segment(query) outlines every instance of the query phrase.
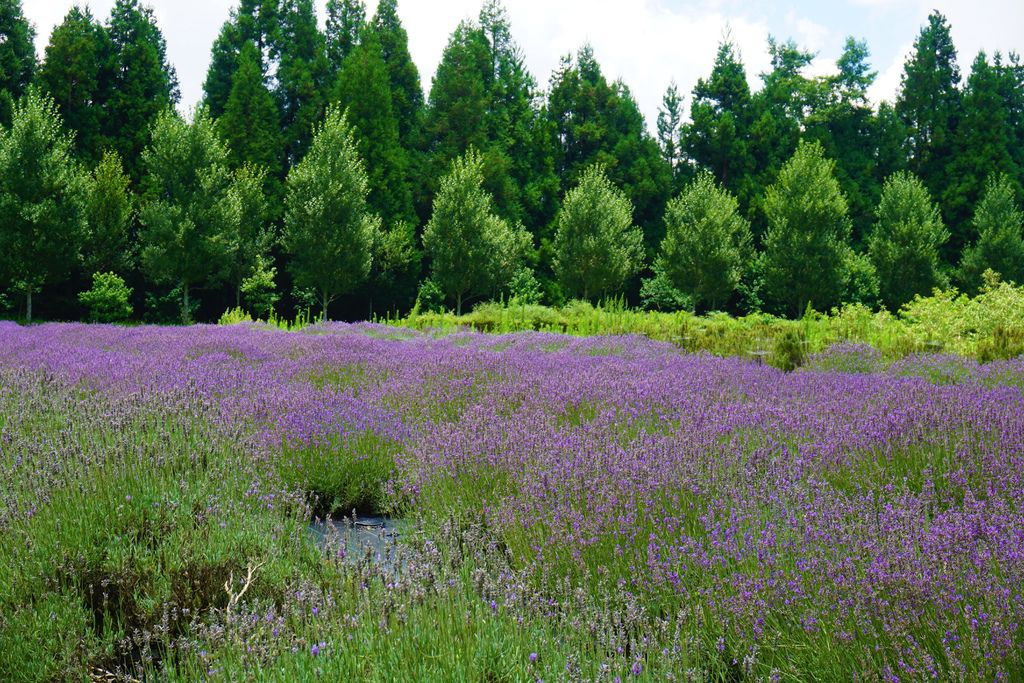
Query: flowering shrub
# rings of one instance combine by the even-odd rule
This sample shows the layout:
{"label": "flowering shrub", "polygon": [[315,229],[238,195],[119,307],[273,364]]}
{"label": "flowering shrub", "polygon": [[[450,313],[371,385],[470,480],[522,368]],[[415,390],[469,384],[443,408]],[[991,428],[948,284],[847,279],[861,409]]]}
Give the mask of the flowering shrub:
{"label": "flowering shrub", "polygon": [[[684,353],[675,345],[634,336],[575,338],[543,333],[428,335],[387,326],[320,323],[293,334],[260,325],[126,328],[50,324],[29,328],[0,322],[0,680],[83,679],[99,670],[141,678],[237,680],[261,673],[283,680],[388,678],[398,680],[679,680],[817,678],[1015,680],[1024,675],[1024,429],[1024,359],[981,364],[954,356],[916,355],[887,366],[871,349],[846,344],[812,356],[802,369],[788,373],[744,359]],[[378,560],[336,537],[320,548],[306,526],[312,517],[351,506],[365,512],[395,511],[411,520],[391,558]]]}

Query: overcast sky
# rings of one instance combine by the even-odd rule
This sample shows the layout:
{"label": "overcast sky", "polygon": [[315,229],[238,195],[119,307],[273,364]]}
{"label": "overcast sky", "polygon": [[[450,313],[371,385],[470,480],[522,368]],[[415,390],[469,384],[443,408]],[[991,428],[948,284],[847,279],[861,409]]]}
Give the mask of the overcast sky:
{"label": "overcast sky", "polygon": [[[898,87],[903,61],[929,12],[936,8],[948,17],[964,75],[979,49],[1024,52],[1024,0],[804,0],[799,2],[720,0],[505,0],[515,37],[535,78],[545,88],[561,56],[590,41],[607,78],[622,78],[633,91],[652,129],[661,97],[670,81],[675,80],[689,105],[689,95],[698,78],[709,74],[718,42],[727,30],[739,47],[753,88],[759,88],[758,74],[768,69],[767,35],[791,39],[818,55],[810,71],[819,75],[831,71],[848,35],[867,40],[878,75],[872,100],[892,99]],[[212,43],[237,0],[149,0],[167,41],[169,58],[177,70],[182,92],[182,107],[188,109],[200,99]],[[409,35],[411,53],[419,69],[425,91],[429,91],[431,79],[449,35],[461,19],[476,16],[483,0],[399,0],[399,13]],[[41,57],[50,33],[74,4],[88,4],[95,15],[105,20],[115,0],[23,0],[24,11],[37,30],[37,47]],[[325,0],[316,0],[322,25]],[[367,0],[368,14],[374,11],[378,0]]]}

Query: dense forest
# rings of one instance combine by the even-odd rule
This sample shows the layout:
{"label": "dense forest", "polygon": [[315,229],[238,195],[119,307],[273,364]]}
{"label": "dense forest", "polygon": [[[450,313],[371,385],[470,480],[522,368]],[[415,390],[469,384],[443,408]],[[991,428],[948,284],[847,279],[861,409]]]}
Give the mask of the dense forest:
{"label": "dense forest", "polygon": [[790,316],[851,301],[895,310],[918,294],[949,285],[976,292],[989,268],[1007,280],[1024,283],[1024,67],[1017,55],[978,53],[964,79],[946,18],[933,12],[915,40],[895,102],[870,103],[867,93],[875,77],[866,43],[849,37],[833,74],[817,78],[803,74],[814,56],[794,43],[767,38],[772,66],[752,88],[735,44],[722,40],[711,71],[688,95],[669,83],[652,135],[627,84],[606,79],[589,45],[564,58],[544,89],[527,69],[500,0],[486,0],[477,20],[455,26],[425,98],[395,0],[382,0],[371,17],[360,0],[329,0],[323,31],[311,0],[240,0],[214,42],[201,105],[184,117],[177,110],[178,82],[152,11],[135,0],[118,0],[106,20],[76,6],[53,31],[40,61],[19,0],[0,0],[0,309],[20,318],[170,321],[212,319],[235,305],[260,315],[325,309],[331,317],[364,318],[419,306],[464,309],[476,302],[499,298],[548,303],[617,297],[648,308],[771,312]]}

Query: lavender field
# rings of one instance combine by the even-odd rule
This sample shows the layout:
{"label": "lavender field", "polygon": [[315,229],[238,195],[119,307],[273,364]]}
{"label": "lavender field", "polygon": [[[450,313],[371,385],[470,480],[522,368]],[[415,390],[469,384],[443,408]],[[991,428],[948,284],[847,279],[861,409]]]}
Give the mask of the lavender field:
{"label": "lavender field", "polygon": [[[640,337],[573,338],[539,333],[443,336],[373,325],[321,324],[295,334],[252,325],[179,328],[0,324],[0,681],[143,680],[592,681],[1023,680],[1024,661],[1024,359],[980,364],[954,356],[925,355],[889,362],[867,346],[833,346],[790,374],[746,360],[690,354]],[[323,540],[309,528],[316,518],[357,515],[402,518],[401,534],[377,556],[330,532]]]}

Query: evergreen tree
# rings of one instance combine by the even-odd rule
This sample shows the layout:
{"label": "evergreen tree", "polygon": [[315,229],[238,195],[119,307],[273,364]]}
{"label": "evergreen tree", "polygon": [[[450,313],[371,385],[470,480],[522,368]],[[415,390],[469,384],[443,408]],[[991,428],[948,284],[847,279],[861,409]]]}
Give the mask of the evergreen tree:
{"label": "evergreen tree", "polygon": [[236,11],[232,10],[231,18],[223,24],[219,33],[212,46],[210,63],[203,86],[203,104],[215,119],[219,119],[224,113],[232,88],[234,74],[238,68],[238,59],[240,51],[245,42],[238,24],[238,17]]}
{"label": "evergreen tree", "polygon": [[35,31],[24,15],[21,0],[0,0],[0,69],[0,126],[8,126],[12,119],[14,104],[26,91],[33,79],[36,55],[34,45]]}
{"label": "evergreen tree", "polygon": [[683,128],[683,102],[678,92],[677,85],[672,81],[663,96],[657,119],[657,128],[658,140],[663,158],[672,170],[675,183],[678,184],[685,170],[683,142],[681,136]]}
{"label": "evergreen tree", "polygon": [[848,273],[850,223],[846,201],[833,174],[834,162],[826,158],[820,144],[801,142],[793,156],[780,171],[778,181],[767,189],[764,201],[764,209],[768,223],[761,263],[766,301],[774,311],[799,316],[810,303],[822,311],[839,303],[844,291]]}
{"label": "evergreen tree", "polygon": [[113,272],[123,276],[128,275],[134,264],[134,246],[131,242],[130,232],[134,215],[134,200],[131,190],[130,178],[124,173],[121,160],[115,151],[107,151],[91,175],[86,199],[87,221],[87,238],[84,243],[83,254],[86,273]]}
{"label": "evergreen tree", "polygon": [[588,301],[591,297],[618,293],[629,278],[636,274],[643,265],[643,234],[633,223],[633,207],[628,197],[609,180],[601,166],[594,166],[584,172],[578,185],[567,194],[557,217],[557,230],[553,246],[555,254],[554,269],[564,290]]}
{"label": "evergreen tree", "polygon": [[33,296],[45,287],[67,279],[76,263],[86,226],[86,204],[87,182],[72,155],[72,139],[64,131],[53,101],[31,90],[27,97],[15,105],[10,129],[0,128],[0,278],[25,294],[27,319],[30,323],[33,315]]}
{"label": "evergreen tree", "polygon": [[347,119],[355,132],[359,156],[365,161],[369,184],[369,204],[373,211],[382,217],[386,225],[391,226],[400,221],[415,221],[412,193],[408,179],[408,159],[399,139],[397,120],[394,114],[387,71],[376,35],[368,31],[365,38],[344,61],[337,83],[336,100],[339,106],[347,111]]}
{"label": "evergreen tree", "polygon": [[212,47],[211,58],[203,88],[204,93],[203,102],[214,119],[218,119],[223,113],[232,89],[234,75],[238,67],[238,57],[244,45],[250,42],[256,45],[262,70],[266,73],[270,69],[271,48],[279,42],[280,20],[280,0],[241,0],[240,7],[232,10],[229,18],[222,27],[220,32]]}
{"label": "evergreen tree", "polygon": [[445,295],[455,300],[457,314],[461,314],[463,302],[474,297],[493,293],[505,287],[519,268],[530,247],[530,236],[520,227],[513,227],[494,213],[491,198],[483,189],[483,159],[472,149],[452,163],[451,171],[442,179],[440,190],[434,200],[432,216],[423,233],[424,250],[431,262],[431,277]]}
{"label": "evergreen tree", "polygon": [[705,171],[686,187],[682,193],[668,203],[665,216],[666,236],[663,241],[655,270],[663,274],[676,289],[689,296],[697,307],[715,310],[726,304],[739,286],[753,256],[753,246],[750,223],[740,215],[737,199],[723,188],[717,186],[712,175]]}
{"label": "evergreen tree", "polygon": [[1024,172],[1024,67],[1018,54],[1010,53],[1004,63],[1001,56],[998,52],[995,57],[995,67],[999,77],[999,90],[1003,100],[1008,124],[1013,136],[1013,143],[1011,147],[1011,154],[1016,168]]}
{"label": "evergreen tree", "polygon": [[190,295],[193,289],[219,283],[227,275],[238,234],[240,211],[231,190],[233,177],[229,168],[227,147],[219,137],[215,124],[204,109],[197,110],[191,123],[185,121],[169,108],[159,115],[152,128],[151,141],[143,153],[145,193],[140,215],[141,262],[145,273],[153,282],[180,286],[182,323],[189,324],[191,316]]}
{"label": "evergreen tree", "polygon": [[489,0],[481,10],[479,22],[462,22],[449,40],[433,82],[426,125],[431,177],[439,177],[455,158],[473,146],[484,158],[485,188],[494,198],[497,213],[507,220],[525,222],[540,228],[550,221],[557,194],[557,181],[546,142],[538,132],[542,128],[535,81],[526,69],[521,53],[513,40],[506,12],[499,0]]}
{"label": "evergreen tree", "polygon": [[684,142],[688,156],[700,167],[711,172],[718,183],[737,196],[744,212],[753,196],[752,175],[754,168],[754,161],[750,147],[749,135],[753,111],[750,93],[744,68],[732,43],[726,41],[720,44],[711,75],[707,80],[700,79],[694,89],[691,107],[691,123],[686,129]]}
{"label": "evergreen tree", "polygon": [[897,171],[906,170],[907,162],[906,147],[908,136],[906,127],[893,105],[884,101],[879,105],[875,120],[875,138],[876,142],[874,146],[876,151],[874,184],[880,188],[883,181]]}
{"label": "evergreen tree", "polygon": [[45,51],[44,60],[39,69],[38,76],[41,87],[55,102],[66,127],[75,132],[75,145],[80,157],[93,164],[100,160],[105,142],[103,136],[104,122],[103,118],[109,97],[112,77],[111,62],[112,45],[105,27],[95,20],[87,8],[83,10],[76,6],[69,11],[61,24],[54,28]]}
{"label": "evergreen tree", "polygon": [[156,23],[151,9],[139,4],[138,0],[116,0],[109,22],[109,34],[112,44],[112,73],[110,95],[104,120],[104,137],[120,155],[131,178],[138,179],[142,172],[140,156],[148,141],[150,128],[159,115],[180,99],[175,71],[166,61],[166,43]]}
{"label": "evergreen tree", "polygon": [[[909,154],[908,168],[923,181],[933,197],[945,198],[948,182],[946,171],[955,151],[954,138],[960,116],[961,96],[958,86],[960,77],[956,51],[951,38],[949,25],[942,14],[933,11],[914,44],[914,53],[905,64],[900,91],[896,104],[896,110],[907,127]],[[958,235],[954,234],[948,245],[947,256],[960,246]],[[950,217],[943,206],[943,212],[948,221]]]}
{"label": "evergreen tree", "polygon": [[280,36],[273,50],[278,60],[277,78],[278,82],[278,94],[282,107],[282,123],[284,135],[286,161],[291,165],[298,163],[310,144],[314,124],[321,120],[327,103],[326,90],[329,74],[329,68],[326,56],[324,36],[319,31],[312,0],[284,0],[281,12]]}
{"label": "evergreen tree", "polygon": [[256,164],[268,169],[268,183],[274,183],[282,172],[283,151],[281,145],[279,114],[272,95],[266,87],[258,49],[254,43],[248,42],[242,48],[238,58],[238,67],[232,81],[232,88],[222,116],[217,121],[222,135],[228,146],[231,163],[236,169],[247,163]]}
{"label": "evergreen tree", "polygon": [[282,242],[291,259],[289,265],[297,285],[313,289],[319,298],[325,319],[332,300],[356,288],[369,274],[373,256],[372,252],[380,227],[380,218],[370,213],[366,200],[369,190],[368,178],[358,153],[352,130],[342,113],[333,107],[328,109],[325,119],[315,129],[309,153],[289,171],[287,183],[285,226]]}
{"label": "evergreen tree", "polygon": [[928,295],[934,288],[943,286],[947,283],[940,268],[939,249],[950,235],[943,224],[939,211],[930,198],[927,190],[920,180],[908,172],[900,172],[890,177],[883,188],[877,212],[877,222],[868,242],[868,255],[878,275],[882,303],[892,311],[896,311],[917,294]]}
{"label": "evergreen tree", "polygon": [[951,258],[960,253],[972,237],[968,234],[971,212],[981,198],[986,180],[990,174],[1005,174],[1020,192],[1021,169],[1016,165],[1011,151],[1016,143],[1014,132],[1011,128],[1005,100],[1001,91],[1001,75],[997,67],[989,63],[984,52],[979,52],[973,63],[963,99],[962,113],[957,130],[954,155],[947,169],[947,189],[942,200],[954,231],[949,253]]}
{"label": "evergreen tree", "polygon": [[489,146],[488,119],[490,112],[490,95],[487,82],[491,69],[491,57],[486,35],[479,27],[468,21],[462,21],[451,36],[442,56],[432,83],[426,126],[431,158],[432,175],[439,177],[452,161],[471,147],[486,151]]}
{"label": "evergreen tree", "polygon": [[765,188],[774,181],[780,169],[792,155],[800,139],[807,111],[818,96],[817,84],[802,75],[801,71],[812,61],[814,55],[801,49],[791,40],[780,43],[770,36],[768,42],[772,70],[761,75],[764,88],[751,98],[749,136],[746,147],[750,157],[751,169],[748,175],[733,179],[742,206],[747,207],[759,235],[763,233],[764,226],[761,212],[756,209]]}
{"label": "evergreen tree", "polygon": [[977,242],[966,249],[959,270],[959,277],[965,289],[971,293],[977,292],[983,284],[983,273],[989,269],[996,271],[1004,280],[1024,285],[1024,213],[1017,202],[1012,181],[1005,175],[993,175],[989,179],[983,196],[977,206],[973,219],[973,226],[979,236]]}
{"label": "evergreen tree", "polygon": [[372,28],[381,46],[382,55],[388,70],[393,108],[398,120],[399,138],[403,147],[408,150],[416,149],[419,145],[420,128],[424,97],[419,75],[408,49],[408,36],[397,14],[397,0],[380,0],[372,22]]}
{"label": "evergreen tree", "polygon": [[326,6],[327,14],[325,38],[326,42],[326,55],[332,75],[337,74],[340,70],[344,61],[353,50],[359,42],[360,36],[366,22],[365,5],[361,0],[328,0]]}
{"label": "evergreen tree", "polygon": [[393,112],[397,120],[399,140],[406,156],[410,184],[419,223],[425,222],[429,216],[431,199],[433,190],[431,170],[423,150],[424,145],[423,134],[424,96],[419,74],[408,49],[408,36],[397,14],[397,0],[379,0],[375,14],[367,28],[375,35],[381,47],[381,53],[387,68]]}
{"label": "evergreen tree", "polygon": [[[869,103],[867,92],[878,74],[871,70],[867,60],[870,54],[865,43],[849,37],[846,41],[843,53],[837,62],[837,74],[822,78],[817,84],[817,97],[807,118],[805,139],[820,141],[826,154],[836,162],[836,176],[850,207],[854,241],[859,243],[870,229],[881,192],[881,185],[877,167],[880,159],[879,123]],[[897,144],[904,142],[901,136]]]}
{"label": "evergreen tree", "polygon": [[660,243],[663,227],[661,216],[671,189],[671,169],[663,159],[657,143],[647,132],[643,117],[628,88],[621,81],[609,84],[603,75],[590,47],[584,45],[574,61],[566,56],[552,80],[548,108],[554,144],[554,166],[564,188],[570,187],[579,180],[586,169],[596,163],[603,165],[610,180],[624,191],[634,205],[636,223],[643,229],[646,246],[652,250]]}

